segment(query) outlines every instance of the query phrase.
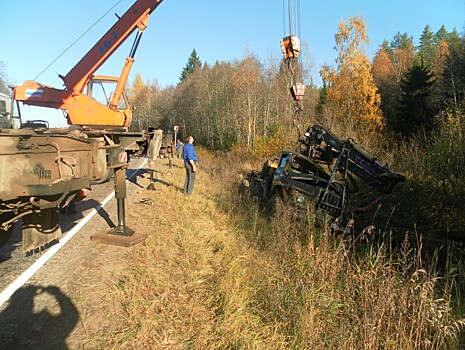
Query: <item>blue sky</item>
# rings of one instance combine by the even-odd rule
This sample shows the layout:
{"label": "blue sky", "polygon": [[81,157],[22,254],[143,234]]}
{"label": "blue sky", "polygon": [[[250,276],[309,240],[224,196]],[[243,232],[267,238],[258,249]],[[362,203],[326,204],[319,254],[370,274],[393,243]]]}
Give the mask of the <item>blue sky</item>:
{"label": "blue sky", "polygon": [[[263,61],[281,58],[279,41],[289,33],[286,14],[286,24],[283,18],[283,0],[165,0],[152,14],[139,46],[130,79],[138,72],[144,79],[157,80],[161,87],[177,83],[182,69],[185,65],[192,49],[196,50],[202,62],[230,61],[243,58],[247,52],[252,52]],[[57,74],[65,75],[110,27],[116,19],[114,13],[121,15],[133,4],[134,0],[86,0],[74,1],[50,0],[34,1],[30,0],[16,1],[0,0],[0,10],[2,14],[0,61],[6,64],[6,72],[11,83],[18,85],[27,80],[33,79],[54,60],[116,3],[116,7],[49,68],[35,80],[61,89],[62,83]],[[362,16],[367,24],[367,34],[371,41],[365,53],[372,57],[384,39],[391,40],[397,32],[406,33],[414,38],[416,45],[425,26],[429,24],[435,33],[443,24],[450,31],[455,28],[461,33],[465,31],[465,0],[342,0],[324,1],[300,0],[300,38],[309,48],[300,55],[311,66],[315,83],[319,84],[318,71],[323,64],[334,64],[336,56],[334,37],[340,21],[355,16]],[[130,37],[99,71],[100,74],[119,75],[134,38]],[[52,126],[65,126],[61,113],[53,116],[42,108],[28,108],[23,113],[32,115],[29,119],[49,119]],[[284,0],[286,9],[288,1]]]}

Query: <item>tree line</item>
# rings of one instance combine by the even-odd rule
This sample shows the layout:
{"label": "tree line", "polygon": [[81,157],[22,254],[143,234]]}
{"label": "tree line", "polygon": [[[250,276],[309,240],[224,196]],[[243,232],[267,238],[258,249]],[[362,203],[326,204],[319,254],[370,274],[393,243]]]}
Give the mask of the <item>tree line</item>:
{"label": "tree line", "polygon": [[412,37],[405,33],[397,33],[390,42],[386,39],[381,45],[372,60],[366,55],[365,49],[369,42],[366,32],[366,25],[362,17],[353,17],[346,21],[342,21],[335,36],[337,55],[335,66],[325,65],[320,72],[323,84],[320,88],[315,85],[309,74],[311,67],[299,60],[298,68],[301,81],[306,85],[305,95],[303,101],[304,109],[296,113],[296,105],[289,92],[292,77],[285,59],[262,61],[252,53],[231,62],[218,61],[213,64],[203,63],[194,48],[176,86],[160,88],[157,82],[146,81],[138,74],[129,88],[130,100],[136,108],[133,129],[143,129],[153,126],[171,130],[174,125],[180,125],[180,135],[194,134],[199,142],[212,149],[229,149],[236,144],[243,144],[252,147],[265,140],[284,135],[295,137],[296,126],[318,122],[340,130],[343,134],[370,135],[383,132],[389,132],[400,137],[408,137],[420,130],[434,128],[437,123],[436,118],[441,111],[457,111],[465,97],[465,37],[454,29],[450,33],[443,25],[436,33],[426,24],[419,41],[419,45],[415,46]]}
{"label": "tree line", "polygon": [[144,83],[141,76],[137,75],[129,90],[130,100],[135,106],[135,128],[146,128],[153,125],[166,129],[172,129],[173,125],[179,125],[181,135],[194,134],[199,143],[214,149],[229,149],[238,142],[253,146],[258,139],[269,138],[287,129],[294,117],[294,102],[290,100],[288,87],[289,75],[282,62],[269,62],[265,65],[255,56],[251,54],[242,59],[231,62],[217,62],[212,65],[202,63],[194,48],[177,85],[162,89],[156,83],[148,82]]}
{"label": "tree line", "polygon": [[[334,66],[326,65],[320,70],[323,86],[316,86],[310,77],[311,66],[300,60],[296,63],[299,77],[306,87],[302,110],[296,110],[296,104],[289,92],[292,75],[285,59],[270,59],[263,61],[251,53],[231,62],[219,60],[213,64],[203,63],[194,48],[176,85],[161,88],[156,81],[145,81],[139,73],[127,88],[131,103],[135,108],[132,130],[140,130],[154,127],[171,130],[174,125],[180,125],[180,135],[194,134],[200,143],[212,149],[227,150],[237,144],[253,147],[278,137],[295,140],[298,125],[304,128],[309,124],[317,122],[340,132],[342,136],[369,135],[386,132],[399,137],[408,137],[422,130],[433,130],[438,124],[438,115],[445,111],[454,115],[465,99],[465,35],[454,30],[449,31],[443,26],[435,32],[426,24],[416,47],[412,36],[398,32],[391,41],[385,40],[371,60],[364,51],[369,42],[366,32],[366,25],[362,17],[353,17],[346,21],[342,21],[335,36],[337,56]],[[0,61],[0,91],[8,93],[5,64]]]}

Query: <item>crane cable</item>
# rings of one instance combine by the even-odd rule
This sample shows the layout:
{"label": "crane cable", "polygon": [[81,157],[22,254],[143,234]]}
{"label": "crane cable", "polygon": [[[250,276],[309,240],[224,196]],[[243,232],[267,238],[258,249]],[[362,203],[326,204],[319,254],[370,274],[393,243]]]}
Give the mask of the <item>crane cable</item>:
{"label": "crane cable", "polygon": [[283,35],[286,36],[286,11],[288,19],[287,20],[289,28],[287,36],[290,35],[294,32],[299,38],[301,33],[300,16],[300,0],[287,0],[287,12],[285,7],[285,0],[283,0]]}
{"label": "crane cable", "polygon": [[85,35],[98,23],[115,7],[123,0],[119,0],[104,14],[93,24],[80,36],[71,44],[56,58],[45,68],[34,78],[34,81],[38,79],[43,73],[59,59],[72,47]]}
{"label": "crane cable", "polygon": [[296,102],[295,110],[295,114],[298,114],[303,108],[301,101],[303,97],[305,86],[302,84],[297,82],[300,74],[297,60],[300,49],[300,41],[299,39],[301,30],[300,21],[300,0],[287,0],[287,12],[289,31],[286,37],[286,19],[285,0],[283,0],[283,22],[284,36],[281,42],[281,48],[288,65],[289,72],[291,73],[291,94]]}

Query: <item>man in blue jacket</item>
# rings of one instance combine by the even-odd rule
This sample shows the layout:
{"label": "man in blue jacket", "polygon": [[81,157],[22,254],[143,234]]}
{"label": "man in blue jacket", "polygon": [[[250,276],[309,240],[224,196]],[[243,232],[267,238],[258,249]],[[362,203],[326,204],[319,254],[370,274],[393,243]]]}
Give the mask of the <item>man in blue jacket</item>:
{"label": "man in blue jacket", "polygon": [[185,140],[185,144],[183,148],[183,155],[184,163],[186,171],[186,178],[184,186],[184,194],[189,195],[193,193],[195,181],[196,173],[197,169],[196,164],[198,160],[193,143],[194,141],[193,136],[188,136]]}

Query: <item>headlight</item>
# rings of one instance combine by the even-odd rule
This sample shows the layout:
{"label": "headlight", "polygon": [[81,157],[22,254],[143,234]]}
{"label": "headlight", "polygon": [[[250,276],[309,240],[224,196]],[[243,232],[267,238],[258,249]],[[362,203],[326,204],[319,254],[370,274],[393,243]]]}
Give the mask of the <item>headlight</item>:
{"label": "headlight", "polygon": [[296,198],[297,202],[301,204],[304,203],[305,199],[305,197],[303,195],[299,194]]}

